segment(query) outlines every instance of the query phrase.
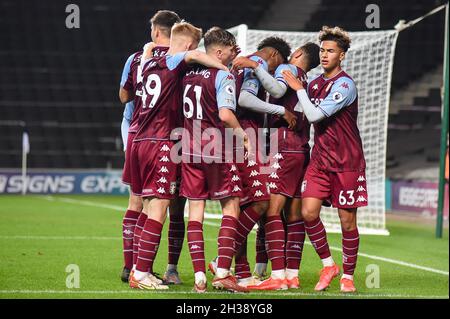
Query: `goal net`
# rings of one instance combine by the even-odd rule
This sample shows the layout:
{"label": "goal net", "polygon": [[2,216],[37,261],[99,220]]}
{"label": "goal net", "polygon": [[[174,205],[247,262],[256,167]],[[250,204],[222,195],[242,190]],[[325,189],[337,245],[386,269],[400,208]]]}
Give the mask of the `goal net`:
{"label": "goal net", "polygon": [[[395,48],[398,32],[394,30],[380,31],[350,32],[352,43],[343,63],[343,68],[355,81],[358,89],[359,107],[358,123],[361,134],[367,166],[366,172],[368,192],[368,206],[358,210],[358,226],[361,233],[389,235],[385,225],[385,176],[388,114],[392,71],[393,65]],[[248,29],[246,25],[241,25],[228,30],[235,34],[244,55],[255,52],[260,41],[269,36],[277,36],[286,40],[291,46],[293,50],[307,42],[318,42],[318,32],[295,32],[255,30]],[[321,216],[328,231],[333,232],[340,232],[340,222],[336,209],[322,207]],[[212,201],[207,203],[207,217],[219,217],[221,212],[219,202]],[[320,66],[308,73],[309,80],[322,72]],[[311,134],[311,146],[313,146],[313,128]]]}

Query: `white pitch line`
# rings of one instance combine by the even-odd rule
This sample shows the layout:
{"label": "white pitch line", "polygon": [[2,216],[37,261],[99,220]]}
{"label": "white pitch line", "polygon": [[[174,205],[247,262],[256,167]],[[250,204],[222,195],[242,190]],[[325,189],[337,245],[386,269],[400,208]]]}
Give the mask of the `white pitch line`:
{"label": "white pitch line", "polygon": [[[405,262],[398,260],[372,255],[367,254],[359,252],[358,256],[381,261],[420,270],[426,271],[443,275],[449,276],[449,271],[445,271],[441,270],[410,263]],[[126,209],[119,206],[99,203],[81,200],[77,200],[68,198],[61,197],[45,196],[46,197],[39,196],[35,197],[44,199],[52,201],[57,200],[69,203],[90,206],[106,208],[123,211]],[[220,224],[207,221],[203,221],[206,225],[215,226],[220,226]],[[341,252],[341,248],[332,246],[330,246],[331,251],[332,250]],[[308,241],[307,244],[311,245]]]}
{"label": "white pitch line", "polygon": [[[286,292],[278,291],[276,292],[269,292],[265,293],[257,292],[250,292],[248,296],[275,296],[284,297],[288,296],[297,297],[330,297],[353,298],[405,298],[412,299],[410,298],[425,299],[444,299],[450,297],[447,295],[424,295],[380,294],[363,294],[359,293],[351,294],[345,294],[320,292],[318,293],[296,292]],[[198,296],[198,293],[190,291],[163,291],[159,292],[151,291],[130,290],[117,290],[119,291],[111,290],[0,290],[0,294],[97,294],[101,295],[120,294],[146,294],[150,296],[160,294],[164,295],[168,294],[181,295],[179,294],[188,295],[193,295]],[[207,292],[203,294],[208,296],[227,295],[238,295],[236,296],[244,295],[243,293],[233,294],[229,292],[223,292],[220,291],[216,292]]]}

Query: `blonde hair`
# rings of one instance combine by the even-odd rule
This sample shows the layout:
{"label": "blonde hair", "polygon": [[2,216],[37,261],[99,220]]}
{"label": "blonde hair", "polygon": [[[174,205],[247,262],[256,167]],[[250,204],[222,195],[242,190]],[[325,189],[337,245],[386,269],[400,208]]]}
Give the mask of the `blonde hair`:
{"label": "blonde hair", "polygon": [[345,52],[350,48],[351,39],[347,31],[337,26],[333,27],[325,26],[323,26],[321,31],[319,33],[319,40],[320,42],[325,41],[335,41],[341,49]]}
{"label": "blonde hair", "polygon": [[186,36],[190,37],[195,41],[199,43],[202,37],[202,29],[198,28],[191,24],[187,22],[183,21],[174,24],[171,30],[171,35],[172,37],[181,36]]}

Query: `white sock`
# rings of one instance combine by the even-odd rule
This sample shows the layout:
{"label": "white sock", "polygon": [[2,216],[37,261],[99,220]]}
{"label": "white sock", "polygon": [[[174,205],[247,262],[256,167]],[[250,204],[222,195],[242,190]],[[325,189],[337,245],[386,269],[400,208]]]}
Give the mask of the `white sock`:
{"label": "white sock", "polygon": [[335,263],[332,257],[331,256],[324,259],[321,260],[323,264],[324,268],[325,267],[333,266]]}
{"label": "white sock", "polygon": [[200,271],[201,272],[196,272],[195,275],[195,283],[204,282],[205,284],[207,280],[206,277],[205,273]]}
{"label": "white sock", "polygon": [[342,279],[348,279],[353,281],[353,275],[343,274],[342,277]]}
{"label": "white sock", "polygon": [[135,269],[134,275],[135,279],[137,279],[139,281],[143,280],[148,274],[148,272],[143,272],[136,270]]}
{"label": "white sock", "polygon": [[168,264],[167,267],[167,271],[171,270],[175,270],[176,272],[177,268],[177,265],[172,264]]}
{"label": "white sock", "polygon": [[283,270],[272,270],[271,277],[274,279],[285,279],[286,277],[285,269],[281,269]]}
{"label": "white sock", "polygon": [[224,278],[229,275],[230,271],[227,269],[221,268],[217,268],[216,274],[218,278]]}
{"label": "white sock", "polygon": [[286,269],[286,278],[290,280],[296,277],[298,277],[298,270],[296,269]]}
{"label": "white sock", "polygon": [[266,271],[267,267],[267,263],[257,263],[256,262],[255,267],[254,273],[255,271],[258,274],[262,274]]}

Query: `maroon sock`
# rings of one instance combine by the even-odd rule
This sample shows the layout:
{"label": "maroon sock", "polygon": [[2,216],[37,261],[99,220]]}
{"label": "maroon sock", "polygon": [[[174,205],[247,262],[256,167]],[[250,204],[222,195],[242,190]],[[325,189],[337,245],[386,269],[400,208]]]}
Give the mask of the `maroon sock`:
{"label": "maroon sock", "polygon": [[205,263],[204,244],[203,234],[202,223],[195,221],[189,221],[187,229],[187,236],[189,249],[193,266],[194,272],[195,273],[200,271],[206,273]]}
{"label": "maroon sock", "polygon": [[235,253],[235,249],[236,231],[238,223],[238,219],[228,215],[224,215],[222,219],[221,225],[218,238],[218,257],[217,268],[230,269],[231,265],[232,259]]}
{"label": "maroon sock", "polygon": [[146,222],[142,231],[139,243],[139,249],[136,267],[136,270],[143,272],[152,272],[153,263],[159,246],[163,225],[159,222],[153,219],[148,218]]}
{"label": "maroon sock", "polygon": [[343,268],[344,274],[349,275],[353,275],[354,271],[356,267],[358,250],[359,248],[359,233],[357,227],[355,230],[349,231],[342,231],[343,261]]}
{"label": "maroon sock", "polygon": [[124,266],[126,268],[131,270],[133,263],[133,244],[135,227],[139,217],[141,213],[131,210],[127,210],[125,215],[123,219],[123,226],[122,230],[123,242]]}
{"label": "maroon sock", "polygon": [[303,221],[294,221],[296,222],[291,222],[287,224],[287,232],[286,255],[286,259],[287,267],[285,268],[292,269],[299,269],[302,255],[305,237],[305,227]]}
{"label": "maroon sock", "polygon": [[272,271],[285,269],[285,253],[284,249],[285,241],[285,233],[282,221],[280,215],[276,216],[271,216],[267,217],[267,221],[265,227],[267,253],[272,265]]}
{"label": "maroon sock", "polygon": [[265,220],[261,219],[258,223],[258,228],[256,238],[256,263],[268,263],[268,257],[265,245]]}
{"label": "maroon sock", "polygon": [[184,212],[178,212],[174,213],[170,213],[170,219],[168,235],[168,264],[177,265],[181,252],[183,244],[185,233]]}
{"label": "maroon sock", "polygon": [[244,240],[244,241],[240,246],[239,252],[238,250],[235,257],[235,274],[237,278],[238,279],[242,279],[251,277],[250,267],[247,258],[247,240]]}
{"label": "maroon sock", "polygon": [[311,243],[315,249],[320,258],[323,259],[327,258],[331,256],[327,239],[326,232],[320,217],[315,220],[311,222],[305,221],[305,229],[307,233]]}
{"label": "maroon sock", "polygon": [[137,221],[134,232],[133,247],[133,265],[136,265],[137,261],[140,237],[144,226],[147,219],[147,215],[141,212]]}
{"label": "maroon sock", "polygon": [[249,207],[243,210],[242,210],[239,216],[238,220],[238,224],[236,234],[236,251],[240,251],[239,250],[242,244],[246,239],[256,223],[257,223],[261,216],[253,208]]}

